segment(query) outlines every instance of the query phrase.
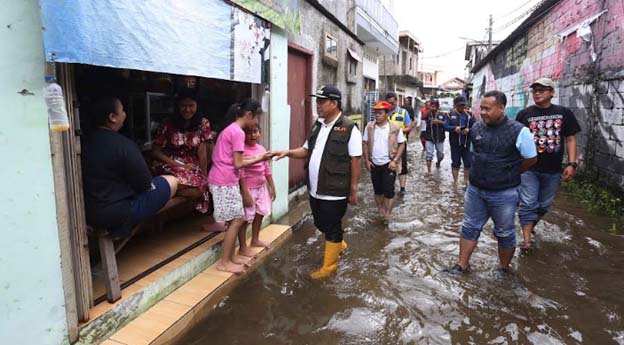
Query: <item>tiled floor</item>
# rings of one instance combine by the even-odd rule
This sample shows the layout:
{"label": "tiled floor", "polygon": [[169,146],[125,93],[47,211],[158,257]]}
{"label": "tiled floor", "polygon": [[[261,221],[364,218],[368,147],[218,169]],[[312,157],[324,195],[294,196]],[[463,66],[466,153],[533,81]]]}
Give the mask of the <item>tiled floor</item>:
{"label": "tiled floor", "polygon": [[[187,324],[192,322],[193,314],[214,295],[216,290],[237,278],[233,274],[216,270],[216,264],[214,264],[183,285],[154,306],[110,337],[111,345],[127,344],[126,345],[150,344],[169,330],[178,322]],[[290,226],[278,225],[270,225],[262,230],[260,236],[262,240],[272,244],[272,248],[268,250],[257,249],[261,258],[278,248],[280,243],[284,242],[291,230]],[[166,337],[171,338],[173,334],[167,334]],[[258,263],[249,270],[260,264]]]}
{"label": "tiled floor", "polygon": [[[147,232],[133,237],[130,241],[117,255],[118,269],[121,283],[125,282],[171,256],[210,235],[211,232],[203,231],[201,225],[206,222],[206,217],[200,217],[194,216],[181,221],[166,224],[162,232]],[[222,240],[224,234],[220,233],[210,240],[131,285],[122,291],[122,299],[113,304],[105,301],[93,307],[89,312],[90,320],[94,319],[106,312],[125,299],[151,283],[162,277],[172,270],[186,262],[198,254]],[[93,282],[93,291],[96,298],[106,293],[102,278],[96,273]]]}

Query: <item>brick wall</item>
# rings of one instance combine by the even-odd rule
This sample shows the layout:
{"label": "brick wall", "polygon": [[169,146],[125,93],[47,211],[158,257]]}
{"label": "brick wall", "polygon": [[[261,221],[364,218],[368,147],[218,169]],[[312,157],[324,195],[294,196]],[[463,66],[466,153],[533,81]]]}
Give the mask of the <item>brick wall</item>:
{"label": "brick wall", "polygon": [[[484,92],[495,89],[505,92],[508,98],[507,115],[513,118],[522,109],[532,104],[529,87],[532,81],[543,76],[552,78],[557,84],[554,103],[571,108],[583,130],[577,137],[580,158],[584,169],[603,182],[624,189],[624,25],[624,3],[620,0],[563,0],[556,3],[541,20],[535,23],[507,47],[496,52],[484,66],[473,74],[473,100],[477,100]],[[594,46],[580,38],[575,30],[585,21],[601,13],[590,25]],[[478,113],[478,101],[473,101],[473,110]],[[592,59],[592,49],[597,59]]]}

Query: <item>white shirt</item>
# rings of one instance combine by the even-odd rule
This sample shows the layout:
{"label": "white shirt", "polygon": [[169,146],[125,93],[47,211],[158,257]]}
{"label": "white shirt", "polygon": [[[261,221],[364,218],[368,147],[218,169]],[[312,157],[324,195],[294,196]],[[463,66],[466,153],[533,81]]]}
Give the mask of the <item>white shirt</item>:
{"label": "white shirt", "polygon": [[[317,194],[318,178],[322,156],[327,140],[336,120],[341,117],[341,112],[331,123],[325,124],[324,118],[319,118],[317,121],[321,124],[321,128],[318,134],[313,152],[307,154],[311,154],[308,168],[310,187],[309,193],[312,197],[323,200],[329,200],[329,201],[346,199],[346,197],[340,197],[323,195]],[[358,128],[354,126],[348,144],[348,154],[352,157],[358,157],[362,155],[362,136]],[[306,141],[303,146],[306,149],[308,149],[308,142]]]}
{"label": "white shirt", "polygon": [[[390,153],[389,148],[389,133],[390,127],[388,123],[383,127],[378,126],[380,125],[375,124],[374,137],[374,144],[372,149],[371,156],[372,163],[378,166],[381,166],[389,163],[391,160],[389,156]],[[406,140],[403,134],[402,130],[399,130],[397,136],[397,142],[400,144],[405,142]],[[365,130],[363,136],[363,141],[368,142],[368,132],[369,131]]]}

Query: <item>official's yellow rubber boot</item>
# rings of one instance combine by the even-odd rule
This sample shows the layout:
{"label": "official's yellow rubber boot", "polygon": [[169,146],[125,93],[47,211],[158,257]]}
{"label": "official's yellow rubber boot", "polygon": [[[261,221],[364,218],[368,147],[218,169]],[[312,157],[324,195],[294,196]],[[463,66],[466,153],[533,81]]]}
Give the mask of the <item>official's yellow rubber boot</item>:
{"label": "official's yellow rubber boot", "polygon": [[323,279],[328,277],[338,269],[339,255],[342,249],[343,245],[342,243],[335,243],[327,241],[325,243],[325,251],[323,263],[322,267],[318,270],[310,274],[311,279]]}
{"label": "official's yellow rubber boot", "polygon": [[348,247],[347,243],[343,240],[341,243],[341,252],[346,250]]}

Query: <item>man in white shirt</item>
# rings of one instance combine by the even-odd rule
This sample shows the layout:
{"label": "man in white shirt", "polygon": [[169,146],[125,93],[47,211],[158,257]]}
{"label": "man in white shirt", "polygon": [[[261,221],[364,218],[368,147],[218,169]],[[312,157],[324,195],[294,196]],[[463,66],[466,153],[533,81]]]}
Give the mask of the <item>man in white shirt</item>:
{"label": "man in white shirt", "polygon": [[376,204],[381,215],[384,219],[384,225],[390,222],[395,192],[395,187],[396,175],[401,171],[401,160],[405,145],[406,139],[400,126],[388,120],[388,112],[392,107],[390,103],[383,101],[376,103],[373,107],[375,116],[375,120],[368,123],[363,134],[365,166],[370,173],[374,190]]}
{"label": "man in white shirt", "polygon": [[327,85],[320,87],[312,97],[316,97],[317,111],[319,118],[312,127],[311,132],[303,146],[292,150],[275,151],[274,155],[279,159],[286,157],[302,159],[307,159],[306,168],[308,172],[308,189],[310,197],[310,205],[316,227],[325,234],[325,253],[322,267],[310,275],[314,279],[320,279],[328,277],[337,270],[340,252],[346,249],[347,245],[343,240],[342,220],[347,208],[347,204],[357,205],[358,181],[361,169],[362,141],[361,133],[352,121],[342,114],[341,105],[341,92],[334,86]]}

